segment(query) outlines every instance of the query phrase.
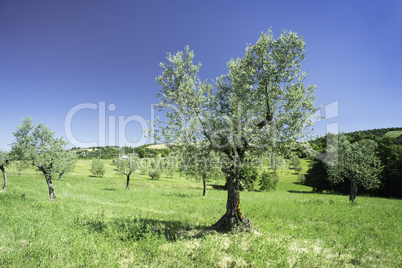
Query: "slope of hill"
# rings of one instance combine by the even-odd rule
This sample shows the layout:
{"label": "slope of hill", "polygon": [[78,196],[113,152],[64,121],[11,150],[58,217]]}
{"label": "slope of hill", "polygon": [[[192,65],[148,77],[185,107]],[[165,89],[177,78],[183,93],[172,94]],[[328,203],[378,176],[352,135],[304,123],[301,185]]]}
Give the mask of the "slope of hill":
{"label": "slope of hill", "polygon": [[395,131],[390,131],[385,134],[385,136],[391,137],[393,138],[397,138],[401,136],[402,135],[402,131],[400,130],[393,130]]}

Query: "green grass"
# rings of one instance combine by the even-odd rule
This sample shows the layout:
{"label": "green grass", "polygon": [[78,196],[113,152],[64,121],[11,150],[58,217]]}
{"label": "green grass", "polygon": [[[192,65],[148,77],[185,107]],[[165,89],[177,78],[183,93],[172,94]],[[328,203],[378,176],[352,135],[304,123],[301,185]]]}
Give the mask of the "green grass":
{"label": "green grass", "polygon": [[[150,180],[148,175],[137,172],[132,176],[130,191],[125,190],[125,177],[116,174],[110,161],[105,161],[106,175],[102,178],[90,176],[90,161],[79,161],[74,172],[65,176],[62,181],[54,181],[57,202],[49,201],[45,179],[35,169],[22,172],[9,171],[8,193],[0,193],[0,267],[135,267],[238,267],[253,266],[260,267],[402,267],[402,201],[358,196],[354,205],[350,204],[347,196],[311,193],[311,188],[296,183],[297,175],[290,171],[279,173],[281,179],[275,192],[241,192],[242,212],[252,220],[256,232],[220,234],[208,228],[225,213],[226,192],[211,186],[224,182],[209,182],[207,197],[202,197],[202,183],[188,180],[175,174],[173,178],[163,176],[159,181]],[[307,171],[307,161],[302,160],[303,172]]]}
{"label": "green grass", "polygon": [[390,136],[388,137],[396,138],[400,136],[401,134],[402,136],[402,131],[390,131],[386,133],[385,136]]}

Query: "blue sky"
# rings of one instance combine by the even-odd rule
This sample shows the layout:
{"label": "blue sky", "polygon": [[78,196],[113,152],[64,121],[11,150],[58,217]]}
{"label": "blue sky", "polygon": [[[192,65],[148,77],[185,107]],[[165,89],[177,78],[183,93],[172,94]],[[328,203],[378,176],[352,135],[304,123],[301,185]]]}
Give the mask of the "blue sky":
{"label": "blue sky", "polygon": [[[306,57],[302,68],[310,74],[305,83],[317,85],[317,105],[326,106],[338,100],[338,105],[327,106],[327,116],[332,118],[318,122],[315,127],[316,134],[325,134],[328,124],[337,125],[339,130],[347,132],[376,128],[402,127],[402,82],[402,1],[318,1],[200,1],[68,0],[1,0],[0,8],[0,148],[8,150],[13,138],[12,133],[23,118],[29,115],[35,123],[42,122],[53,130],[58,137],[67,135],[65,127],[66,117],[70,116],[70,129],[76,140],[86,144],[93,142],[113,146],[119,139],[119,125],[127,140],[138,144],[141,140],[141,122],[151,119],[151,105],[158,102],[156,96],[159,90],[154,79],[162,72],[158,64],[166,59],[166,53],[181,50],[188,44],[195,52],[196,60],[202,63],[201,75],[203,79],[213,79],[227,72],[226,62],[233,58],[243,57],[246,44],[256,42],[260,34],[271,28],[276,37],[285,29],[294,31],[303,36],[306,43]],[[103,122],[101,133],[99,140],[99,121]],[[119,122],[119,117],[127,123]],[[76,113],[71,117],[74,108]]]}

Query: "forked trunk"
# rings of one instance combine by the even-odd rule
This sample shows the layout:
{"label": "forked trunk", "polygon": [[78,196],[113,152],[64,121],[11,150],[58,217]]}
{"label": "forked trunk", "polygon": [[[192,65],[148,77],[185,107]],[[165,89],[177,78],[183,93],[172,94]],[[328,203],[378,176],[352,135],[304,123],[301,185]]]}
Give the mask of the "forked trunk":
{"label": "forked trunk", "polygon": [[251,229],[251,221],[247,217],[242,214],[241,209],[240,199],[239,192],[239,179],[237,175],[238,173],[235,169],[235,172],[231,173],[228,178],[228,195],[226,209],[226,213],[211,227],[214,229],[221,232],[228,232],[234,229],[238,229],[247,230]]}
{"label": "forked trunk", "polygon": [[49,190],[49,196],[50,200],[52,200],[56,198],[55,195],[55,193],[52,181],[52,177],[50,173],[44,173]]}
{"label": "forked trunk", "polygon": [[206,196],[206,175],[203,175],[203,196]]}
{"label": "forked trunk", "polygon": [[7,190],[7,177],[5,168],[2,166],[0,168],[2,170],[4,181],[3,187],[3,191],[6,192]]}
{"label": "forked trunk", "polygon": [[129,185],[131,172],[127,174],[126,173],[127,178],[126,183],[126,190],[129,190]]}

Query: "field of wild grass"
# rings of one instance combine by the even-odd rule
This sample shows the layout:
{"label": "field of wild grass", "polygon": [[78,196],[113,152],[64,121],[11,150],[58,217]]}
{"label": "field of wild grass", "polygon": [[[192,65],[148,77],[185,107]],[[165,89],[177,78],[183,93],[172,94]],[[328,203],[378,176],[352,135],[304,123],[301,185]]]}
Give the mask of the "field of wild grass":
{"label": "field of wild grass", "polygon": [[[137,172],[132,176],[129,191],[125,190],[125,176],[116,174],[110,161],[105,161],[107,172],[103,178],[93,177],[89,172],[91,161],[78,161],[75,172],[64,176],[63,180],[54,182],[57,201],[49,201],[47,185],[42,175],[34,170],[20,172],[9,170],[8,192],[0,194],[0,267],[131,267],[135,266],[160,267],[376,267],[402,267],[402,200],[396,200],[358,196],[353,206],[348,200],[348,196],[310,193],[311,188],[296,184],[297,176],[290,171],[280,173],[280,181],[276,190],[269,192],[241,192],[242,212],[251,219],[255,228],[254,232],[221,234],[209,229],[225,212],[226,192],[218,187],[223,181],[209,181],[207,197],[202,197],[202,183],[188,180],[176,173],[173,178],[164,176],[159,180],[150,180],[148,175]],[[302,161],[305,173],[307,166],[306,161]]]}

